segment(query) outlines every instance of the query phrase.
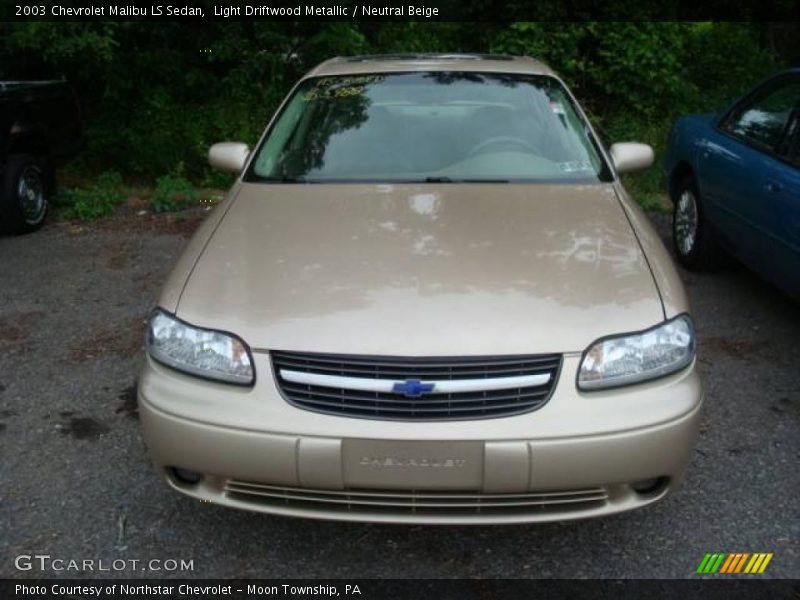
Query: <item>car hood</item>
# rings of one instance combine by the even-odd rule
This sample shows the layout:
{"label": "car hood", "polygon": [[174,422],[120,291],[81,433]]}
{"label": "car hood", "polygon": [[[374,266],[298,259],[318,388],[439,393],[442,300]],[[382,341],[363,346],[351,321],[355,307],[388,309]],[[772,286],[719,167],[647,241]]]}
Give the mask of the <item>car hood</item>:
{"label": "car hood", "polygon": [[244,184],[197,261],[179,299],[177,314],[188,322],[238,333],[256,350],[271,349],[335,353],[416,356],[493,355],[580,351],[600,336],[650,327],[663,319],[662,305],[648,265],[612,185],[431,184],[415,185],[285,184]]}

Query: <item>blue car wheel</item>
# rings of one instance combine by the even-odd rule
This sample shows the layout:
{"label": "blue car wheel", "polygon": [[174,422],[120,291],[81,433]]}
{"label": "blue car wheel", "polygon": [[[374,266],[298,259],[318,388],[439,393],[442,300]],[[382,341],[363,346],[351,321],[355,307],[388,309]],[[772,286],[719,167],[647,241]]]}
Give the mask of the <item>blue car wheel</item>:
{"label": "blue car wheel", "polygon": [[720,261],[721,251],[716,241],[713,229],[703,214],[702,201],[693,176],[688,174],[680,180],[676,187],[673,199],[673,239],[675,251],[679,262],[685,267],[692,270],[704,270],[716,267]]}

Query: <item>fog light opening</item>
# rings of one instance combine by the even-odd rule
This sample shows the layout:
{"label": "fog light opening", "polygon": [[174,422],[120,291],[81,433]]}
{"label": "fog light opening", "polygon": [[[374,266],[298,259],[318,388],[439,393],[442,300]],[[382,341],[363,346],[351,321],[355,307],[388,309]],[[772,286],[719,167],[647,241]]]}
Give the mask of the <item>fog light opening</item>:
{"label": "fog light opening", "polygon": [[173,478],[180,483],[188,485],[195,485],[200,482],[203,478],[202,474],[194,471],[177,467],[170,467],[169,471]]}
{"label": "fog light opening", "polygon": [[631,484],[632,489],[639,494],[644,495],[652,495],[662,490],[666,485],[668,481],[668,477],[661,477],[636,481]]}

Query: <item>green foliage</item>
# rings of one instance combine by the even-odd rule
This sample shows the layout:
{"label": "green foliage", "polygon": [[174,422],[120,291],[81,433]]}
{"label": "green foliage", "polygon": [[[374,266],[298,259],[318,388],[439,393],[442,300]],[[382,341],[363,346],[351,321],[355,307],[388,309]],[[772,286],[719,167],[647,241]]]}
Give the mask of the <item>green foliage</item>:
{"label": "green foliage", "polygon": [[491,48],[496,52],[534,56],[547,63],[562,76],[593,113],[602,117],[622,112],[636,115],[637,119],[656,117],[679,110],[695,97],[697,86],[705,82],[688,77],[683,65],[689,64],[693,49],[687,42],[695,36],[693,25],[679,22],[590,22],[586,23],[515,23],[496,37]]}
{"label": "green foliage", "polygon": [[650,168],[640,172],[621,176],[627,190],[645,210],[664,211],[668,206],[665,177],[662,166],[671,120],[666,118],[632,119],[624,114],[610,116],[605,121],[603,135],[608,141],[608,145],[614,142],[636,141],[648,144],[655,150],[655,164]]}
{"label": "green foliage", "polygon": [[[180,23],[112,22],[71,23],[32,21],[0,25],[0,68],[5,78],[38,79],[65,76],[75,86],[83,106],[86,146],[76,170],[92,172],[111,168],[120,169],[126,177],[151,179],[163,173],[175,173],[175,164],[187,165],[179,177],[208,186],[227,186],[231,177],[211,170],[206,161],[207,148],[216,141],[239,140],[254,145],[267,121],[298,77],[316,64],[333,56],[366,53],[439,52],[491,52],[533,56],[546,62],[568,82],[608,144],[632,138],[653,144],[660,162],[668,127],[682,113],[716,111],[783,64],[800,61],[800,40],[794,23],[578,22],[495,23],[413,22],[208,22],[194,28]],[[640,201],[664,192],[659,168],[630,179]],[[489,10],[490,2],[477,2],[473,8]],[[558,11],[542,16],[557,19]]]}
{"label": "green foliage", "polygon": [[650,144],[656,152],[656,163],[652,169],[623,177],[626,187],[642,206],[648,209],[662,210],[665,205],[665,183],[661,167],[669,128],[676,118],[686,113],[718,111],[761,79],[780,68],[778,57],[760,46],[752,24],[736,23],[589,22],[585,23],[514,23],[494,39],[491,50],[498,52],[530,55],[540,58],[561,74],[590,113],[606,144],[621,141],[638,141]]}
{"label": "green foliage", "polygon": [[115,57],[119,46],[115,36],[117,29],[123,25],[109,22],[93,23],[67,22],[61,23],[56,27],[53,23],[43,22],[29,22],[23,27],[7,27],[0,38],[4,43],[7,52],[22,51],[37,52],[43,61],[76,67],[85,61],[86,55],[91,55],[93,64],[110,63]]}
{"label": "green foliage", "polygon": [[687,109],[701,111],[720,110],[757,82],[781,67],[775,54],[760,46],[757,35],[753,28],[743,23],[696,23],[689,26],[686,38],[686,48],[685,75],[687,80],[695,83],[695,94]]}
{"label": "green foliage", "polygon": [[111,214],[117,206],[125,200],[129,192],[123,181],[122,177],[117,171],[104,171],[87,186],[66,189],[61,192],[57,200],[56,204],[65,208],[67,218],[76,218],[82,220],[91,220]]}
{"label": "green foliage", "polygon": [[457,52],[484,52],[488,50],[489,40],[493,32],[485,23],[472,24],[440,22],[424,23],[411,21],[398,23],[382,23],[380,27],[373,32],[371,52],[392,53]]}
{"label": "green foliage", "polygon": [[152,210],[157,213],[179,211],[197,203],[198,199],[194,188],[190,182],[182,176],[183,166],[181,162],[175,173],[166,175],[156,180],[156,187],[150,202]]}

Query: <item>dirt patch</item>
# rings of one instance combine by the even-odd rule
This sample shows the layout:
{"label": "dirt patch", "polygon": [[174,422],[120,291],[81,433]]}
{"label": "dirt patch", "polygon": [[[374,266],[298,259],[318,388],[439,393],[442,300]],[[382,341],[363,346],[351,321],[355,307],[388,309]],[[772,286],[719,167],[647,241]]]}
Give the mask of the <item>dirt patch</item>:
{"label": "dirt patch", "polygon": [[122,270],[127,267],[129,258],[131,253],[131,249],[123,244],[115,247],[106,262],[106,268],[113,270]]}
{"label": "dirt patch", "polygon": [[121,254],[117,254],[110,256],[106,263],[106,267],[112,270],[120,270],[124,269],[127,265],[128,260],[126,255]]}
{"label": "dirt patch", "polygon": [[0,342],[16,342],[27,338],[28,332],[20,328],[8,324],[8,322],[4,319],[0,319]]}
{"label": "dirt patch", "polygon": [[136,317],[117,327],[96,332],[71,349],[68,355],[68,359],[75,362],[83,362],[97,358],[110,355],[129,358],[135,355],[143,345],[144,325],[145,319],[141,317]]}
{"label": "dirt patch", "polygon": [[3,410],[1,411],[0,412],[0,418],[6,419],[7,418],[15,416],[18,416],[18,412],[13,410]]}
{"label": "dirt patch", "polygon": [[187,237],[191,236],[194,232],[205,219],[208,213],[204,211],[198,212],[193,211],[191,214],[175,216],[170,215],[163,219],[160,224],[159,232],[169,234],[183,235]]}
{"label": "dirt patch", "polygon": [[65,222],[70,232],[77,230],[83,231],[88,227],[96,231],[151,233],[190,236],[209,214],[209,207],[199,205],[177,213],[156,214],[142,211],[136,212],[126,211],[83,225],[77,222]]}
{"label": "dirt patch", "polygon": [[33,345],[22,342],[19,342],[15,344],[9,344],[8,349],[3,351],[7,351],[9,356],[15,355],[18,356],[26,357],[30,355],[35,354]]}
{"label": "dirt patch", "polygon": [[71,418],[66,424],[61,424],[59,430],[64,435],[71,435],[77,439],[95,439],[109,432],[110,428],[98,421],[94,419],[86,417]]}
{"label": "dirt patch", "polygon": [[17,314],[16,317],[23,326],[29,327],[38,323],[44,318],[46,313],[41,310],[30,310],[26,311],[22,311]]}
{"label": "dirt patch", "polygon": [[135,194],[130,196],[125,202],[125,207],[130,211],[138,212],[150,210],[149,209],[150,204],[148,200],[138,195]]}
{"label": "dirt patch", "polygon": [[781,415],[787,412],[787,411],[800,413],[800,398],[794,398],[782,397],[778,399],[777,404],[772,404],[769,408],[773,413]]}
{"label": "dirt patch", "polygon": [[0,342],[17,342],[26,339],[29,335],[29,329],[33,325],[45,315],[44,311],[35,310],[30,311],[21,311],[0,317]]}
{"label": "dirt patch", "polygon": [[130,418],[137,419],[139,418],[137,398],[137,385],[134,381],[133,385],[123,389],[118,397],[118,399],[123,401],[116,410],[117,415],[121,413]]}
{"label": "dirt patch", "polygon": [[745,453],[755,452],[755,448],[751,446],[738,446],[727,449],[727,453],[732,456],[739,456]]}
{"label": "dirt patch", "polygon": [[726,354],[734,358],[741,358],[745,359],[757,353],[766,346],[766,342],[760,341],[730,339],[726,337],[710,337],[708,338],[701,338],[700,343],[701,349]]}
{"label": "dirt patch", "polygon": [[6,424],[2,423],[0,423],[0,433],[3,433],[7,427]]}
{"label": "dirt patch", "polygon": [[149,271],[135,276],[131,279],[135,284],[138,291],[147,293],[151,291],[161,283],[161,280],[157,278],[157,274],[152,271]]}

